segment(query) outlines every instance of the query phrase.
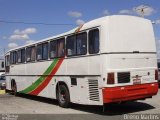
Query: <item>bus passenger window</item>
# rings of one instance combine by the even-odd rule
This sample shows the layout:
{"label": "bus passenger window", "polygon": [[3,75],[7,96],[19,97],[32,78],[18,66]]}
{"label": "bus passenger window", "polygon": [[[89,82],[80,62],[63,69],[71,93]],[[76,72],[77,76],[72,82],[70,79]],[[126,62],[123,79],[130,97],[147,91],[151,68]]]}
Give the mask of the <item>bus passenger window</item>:
{"label": "bus passenger window", "polygon": [[20,63],[21,63],[21,50],[18,50],[17,55],[17,62]]}
{"label": "bus passenger window", "polygon": [[58,40],[57,39],[58,52],[58,57],[63,57],[65,54],[65,46],[64,48],[65,44],[65,40],[66,39],[62,38]]}
{"label": "bus passenger window", "polygon": [[35,61],[36,51],[35,52],[35,47],[32,47],[31,50],[31,61]]}
{"label": "bus passenger window", "polygon": [[17,52],[15,51],[13,52],[11,52],[11,56],[10,61],[11,59],[11,64],[16,64],[17,60]]}
{"label": "bus passenger window", "polygon": [[13,64],[13,52],[11,52],[10,55],[10,63]]}
{"label": "bus passenger window", "polygon": [[85,32],[86,33],[81,33],[77,35],[76,40],[77,38],[77,55],[85,55],[87,52],[87,33]]}
{"label": "bus passenger window", "polygon": [[10,56],[8,55],[6,56],[5,57],[5,72],[9,73],[7,72],[9,72],[10,60]]}
{"label": "bus passenger window", "polygon": [[38,45],[37,46],[37,60],[41,60],[42,58],[42,44]]}
{"label": "bus passenger window", "polygon": [[17,62],[17,51],[14,51],[14,55],[13,53],[14,57],[14,64],[18,63]]}
{"label": "bus passenger window", "polygon": [[48,43],[49,42],[43,44],[43,54],[42,52],[43,60],[49,59],[48,58]]}
{"label": "bus passenger window", "polygon": [[89,53],[92,54],[100,52],[99,51],[99,30],[97,29],[93,29],[95,30],[90,30],[89,33]]}
{"label": "bus passenger window", "polygon": [[25,49],[21,49],[21,54],[22,58],[21,56],[21,62],[24,63],[25,63]]}
{"label": "bus passenger window", "polygon": [[55,40],[53,41],[51,41],[50,44],[50,58],[54,58],[57,57],[57,41]]}
{"label": "bus passenger window", "polygon": [[35,46],[31,47],[30,47],[26,49],[26,60],[27,62],[34,61],[35,61],[36,54],[35,47]]}
{"label": "bus passenger window", "polygon": [[31,48],[27,48],[26,51],[26,60],[27,62],[31,61]]}
{"label": "bus passenger window", "polygon": [[67,44],[66,42],[67,46],[67,56],[72,56],[76,55],[76,36],[74,35],[72,36],[67,37]]}
{"label": "bus passenger window", "polygon": [[4,62],[2,62],[1,65],[2,68],[4,68]]}

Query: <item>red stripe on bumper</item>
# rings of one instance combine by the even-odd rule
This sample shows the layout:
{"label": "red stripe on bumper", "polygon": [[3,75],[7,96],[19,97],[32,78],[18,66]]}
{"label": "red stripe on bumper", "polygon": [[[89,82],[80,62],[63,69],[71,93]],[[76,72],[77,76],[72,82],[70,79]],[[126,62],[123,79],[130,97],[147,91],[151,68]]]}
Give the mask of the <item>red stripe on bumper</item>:
{"label": "red stripe on bumper", "polygon": [[138,85],[128,86],[118,87],[108,88],[104,88],[102,89],[103,95],[103,103],[119,102],[123,101],[136,100],[145,98],[150,97],[157,94],[158,90],[158,83],[152,83],[148,84],[144,84]]}

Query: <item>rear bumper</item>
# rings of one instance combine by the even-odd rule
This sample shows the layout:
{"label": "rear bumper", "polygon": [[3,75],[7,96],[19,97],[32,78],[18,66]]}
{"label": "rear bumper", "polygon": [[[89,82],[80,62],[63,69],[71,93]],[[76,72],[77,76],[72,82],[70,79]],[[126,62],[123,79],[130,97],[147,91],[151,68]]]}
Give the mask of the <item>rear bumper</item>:
{"label": "rear bumper", "polygon": [[157,94],[158,90],[158,83],[153,83],[149,84],[143,84],[139,85],[127,86],[118,87],[108,88],[104,88],[102,89],[103,97],[103,103],[105,103],[120,102],[125,101],[136,100],[150,97]]}

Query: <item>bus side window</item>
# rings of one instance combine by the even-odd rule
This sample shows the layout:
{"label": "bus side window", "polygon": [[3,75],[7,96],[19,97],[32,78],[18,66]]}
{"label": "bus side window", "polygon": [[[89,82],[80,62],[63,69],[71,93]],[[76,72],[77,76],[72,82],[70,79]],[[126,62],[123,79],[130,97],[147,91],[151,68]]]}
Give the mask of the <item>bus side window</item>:
{"label": "bus side window", "polygon": [[55,41],[51,41],[50,44],[50,58],[54,58],[57,57],[57,40],[53,40]]}
{"label": "bus side window", "polygon": [[67,44],[66,42],[67,46],[66,44],[67,48],[67,56],[75,56],[76,54],[76,36],[74,35],[67,37]]}
{"label": "bus side window", "polygon": [[99,30],[97,29],[92,29],[94,30],[90,30],[89,33],[89,52],[90,54],[94,54],[99,52]]}
{"label": "bus side window", "polygon": [[25,63],[25,49],[21,49],[21,62],[24,63]]}
{"label": "bus side window", "polygon": [[10,63],[13,64],[13,52],[11,52],[10,55]]}
{"label": "bus side window", "polygon": [[5,58],[5,71],[8,72],[9,72],[10,59],[9,55],[8,54]]}
{"label": "bus side window", "polygon": [[37,45],[37,60],[42,60],[42,44],[38,44],[40,45]]}
{"label": "bus side window", "polygon": [[47,43],[43,43],[42,52],[42,59],[44,60],[48,59],[48,41]]}
{"label": "bus side window", "polygon": [[13,52],[11,52],[11,59],[10,57],[11,64],[16,64],[17,60],[17,52],[15,51]]}
{"label": "bus side window", "polygon": [[2,60],[1,67],[4,68],[4,62]]}
{"label": "bus side window", "polygon": [[159,72],[160,70],[160,62],[157,62],[158,70]]}
{"label": "bus side window", "polygon": [[26,50],[26,61],[28,62],[35,61],[36,54],[35,47],[36,46],[31,46],[33,47],[28,47]]}
{"label": "bus side window", "polygon": [[58,55],[57,53],[58,57],[64,57],[65,53],[65,38],[62,38],[58,40],[57,41]]}
{"label": "bus side window", "polygon": [[17,53],[17,63],[21,63],[21,50],[18,50]]}
{"label": "bus side window", "polygon": [[11,52],[10,60],[11,64],[16,64],[17,60],[17,51],[13,51],[15,52]]}
{"label": "bus side window", "polygon": [[34,45],[32,48],[31,46],[31,61],[35,61],[36,56],[36,52],[35,47]]}
{"label": "bus side window", "polygon": [[81,33],[76,36],[77,44],[77,55],[85,55],[87,52],[87,33],[85,32],[83,33]]}
{"label": "bus side window", "polygon": [[26,49],[26,61],[29,62],[31,61],[31,48],[30,47]]}

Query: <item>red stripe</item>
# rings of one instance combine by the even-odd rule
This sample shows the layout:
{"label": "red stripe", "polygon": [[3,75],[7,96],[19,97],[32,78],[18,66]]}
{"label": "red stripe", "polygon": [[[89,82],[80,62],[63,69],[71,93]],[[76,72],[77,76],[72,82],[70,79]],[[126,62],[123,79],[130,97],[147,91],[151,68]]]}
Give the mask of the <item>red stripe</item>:
{"label": "red stripe", "polygon": [[[52,76],[48,76],[48,78],[47,76],[43,83],[39,85],[36,89],[30,92],[29,94],[33,95],[37,95],[48,85],[52,78]],[[65,58],[61,58],[56,65],[49,75],[55,75],[59,68],[64,59]]]}

